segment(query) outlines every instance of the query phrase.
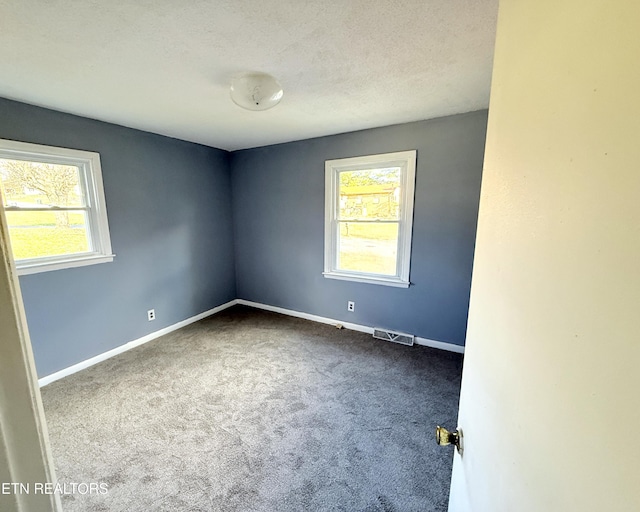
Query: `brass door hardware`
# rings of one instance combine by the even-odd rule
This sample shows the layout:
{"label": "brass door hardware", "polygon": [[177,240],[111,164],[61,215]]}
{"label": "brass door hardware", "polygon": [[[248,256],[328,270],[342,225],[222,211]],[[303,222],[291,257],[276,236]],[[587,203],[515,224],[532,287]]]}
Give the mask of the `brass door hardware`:
{"label": "brass door hardware", "polygon": [[436,430],[436,441],[438,445],[442,446],[446,446],[452,444],[456,447],[459,454],[462,454],[462,431],[459,429],[450,432],[443,427],[437,425]]}

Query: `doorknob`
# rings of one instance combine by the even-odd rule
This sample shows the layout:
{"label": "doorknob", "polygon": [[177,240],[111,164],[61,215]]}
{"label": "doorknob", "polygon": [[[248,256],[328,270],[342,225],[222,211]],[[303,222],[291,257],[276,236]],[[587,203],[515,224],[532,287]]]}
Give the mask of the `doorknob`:
{"label": "doorknob", "polygon": [[456,447],[459,454],[462,454],[462,431],[459,429],[450,432],[443,427],[437,426],[435,431],[436,435],[436,441],[438,445],[442,446],[446,446],[452,444]]}

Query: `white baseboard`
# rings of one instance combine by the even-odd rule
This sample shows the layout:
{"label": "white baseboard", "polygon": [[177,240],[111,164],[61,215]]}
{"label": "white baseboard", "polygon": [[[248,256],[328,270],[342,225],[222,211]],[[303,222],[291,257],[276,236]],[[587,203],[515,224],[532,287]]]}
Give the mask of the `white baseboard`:
{"label": "white baseboard", "polygon": [[[317,322],[332,325],[341,324],[344,328],[371,334],[375,328],[329,318],[241,299],[235,299],[226,303],[177,323],[154,332],[64,369],[39,379],[37,384],[41,387],[68,376],[122,353],[212,315],[238,304]],[[464,346],[418,337],[414,337],[415,344],[458,353],[464,353]]]}
{"label": "white baseboard", "polygon": [[[255,302],[237,298],[236,303],[238,304],[265,310],[312,321],[332,325],[341,324],[344,328],[370,334],[373,334],[374,328],[362,325],[328,318],[288,309]],[[415,344],[457,353],[463,354],[465,347],[459,345],[418,337],[414,337]]]}
{"label": "white baseboard", "polygon": [[460,345],[419,337],[416,336],[414,339],[414,343],[417,345],[425,346],[429,347],[457,353],[464,354],[465,347]]}
{"label": "white baseboard", "polygon": [[55,381],[75,373],[122,353],[193,323],[224,310],[235,305],[239,302],[235,299],[226,303],[182,321],[171,325],[142,337],[119,346],[113,349],[76,364],[64,369],[44,377],[38,380],[39,387],[42,387]]}

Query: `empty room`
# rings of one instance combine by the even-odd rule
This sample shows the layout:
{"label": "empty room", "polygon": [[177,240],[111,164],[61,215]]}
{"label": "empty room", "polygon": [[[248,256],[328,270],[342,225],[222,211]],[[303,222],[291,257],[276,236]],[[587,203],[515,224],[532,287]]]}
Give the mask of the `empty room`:
{"label": "empty room", "polygon": [[457,0],[317,2],[271,1],[132,2],[0,0],[0,252],[0,511],[344,511],[369,512],[634,511],[640,509],[635,431],[640,428],[637,309],[640,302],[640,157],[639,40],[640,6],[619,2]]}

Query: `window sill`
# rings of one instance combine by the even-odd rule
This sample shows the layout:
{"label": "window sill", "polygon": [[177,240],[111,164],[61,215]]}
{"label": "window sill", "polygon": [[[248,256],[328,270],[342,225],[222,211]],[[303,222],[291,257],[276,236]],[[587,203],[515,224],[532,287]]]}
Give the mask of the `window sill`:
{"label": "window sill", "polygon": [[322,272],[325,278],[357,282],[370,284],[374,284],[394,287],[407,288],[410,286],[410,282],[401,280],[397,278],[388,277],[360,276],[356,275],[336,272]]}
{"label": "window sill", "polygon": [[18,276],[77,267],[92,265],[102,263],[112,262],[115,256],[114,254],[106,255],[97,255],[93,254],[88,256],[79,256],[66,259],[46,262],[34,262],[22,263],[16,262],[16,267]]}

